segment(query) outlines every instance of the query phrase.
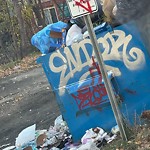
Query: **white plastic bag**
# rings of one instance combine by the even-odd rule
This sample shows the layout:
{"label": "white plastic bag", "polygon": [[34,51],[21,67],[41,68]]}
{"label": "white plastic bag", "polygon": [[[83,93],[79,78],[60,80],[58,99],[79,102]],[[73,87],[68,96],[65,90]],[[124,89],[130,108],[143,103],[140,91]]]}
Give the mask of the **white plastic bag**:
{"label": "white plastic bag", "polygon": [[[98,127],[94,129],[92,128],[86,131],[85,135],[83,136],[81,140],[82,144],[85,144],[89,142],[93,142],[98,140],[102,140],[106,134],[105,133],[103,129]],[[97,133],[93,131],[96,129],[99,131]]]}
{"label": "white plastic bag", "polygon": [[116,126],[114,126],[111,130],[112,133],[114,134],[118,134],[119,132],[119,128],[117,124]]}
{"label": "white plastic bag", "polygon": [[75,24],[73,25],[72,25],[70,29],[68,31],[66,38],[66,45],[68,46],[73,44],[74,43],[81,41],[83,38],[82,32],[81,28],[80,28]]}
{"label": "white plastic bag", "polygon": [[88,143],[81,145],[82,146],[77,149],[78,150],[99,150],[98,146],[97,148],[96,145],[96,144],[92,142],[88,142]]}
{"label": "white plastic bag", "polygon": [[35,140],[35,133],[36,125],[35,124],[33,125],[28,127],[21,131],[16,139],[16,143],[15,144],[16,148],[18,148],[34,140]]}
{"label": "white plastic bag", "polygon": [[63,132],[68,131],[68,126],[67,126],[65,121],[63,119],[61,114],[60,116],[58,116],[55,120],[54,125],[54,129],[58,132]]}

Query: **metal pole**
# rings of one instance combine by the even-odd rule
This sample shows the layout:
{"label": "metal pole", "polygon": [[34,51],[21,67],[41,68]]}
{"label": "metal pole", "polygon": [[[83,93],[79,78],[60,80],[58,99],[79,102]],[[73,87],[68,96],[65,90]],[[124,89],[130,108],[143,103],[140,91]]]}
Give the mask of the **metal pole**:
{"label": "metal pole", "polygon": [[113,92],[111,84],[109,79],[108,78],[104,63],[102,56],[100,52],[99,47],[96,36],[93,29],[93,25],[91,19],[89,15],[85,15],[87,16],[84,16],[84,18],[88,31],[95,54],[96,57],[99,65],[100,67],[101,72],[105,85],[106,90],[109,98],[112,109],[117,123],[119,128],[122,139],[127,141],[128,140],[127,137],[124,126],[121,113],[118,107],[118,105],[115,98],[114,92]]}

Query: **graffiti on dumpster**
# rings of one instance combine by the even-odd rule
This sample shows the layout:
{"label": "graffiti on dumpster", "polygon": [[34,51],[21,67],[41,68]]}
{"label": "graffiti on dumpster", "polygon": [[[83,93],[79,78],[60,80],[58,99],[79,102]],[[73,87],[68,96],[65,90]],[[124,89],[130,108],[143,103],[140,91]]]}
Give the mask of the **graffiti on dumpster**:
{"label": "graffiti on dumpster", "polygon": [[103,97],[107,95],[106,89],[105,88],[103,84],[98,85],[91,87],[93,88],[89,87],[85,88],[80,90],[78,90],[77,95],[73,94],[72,95],[72,96],[75,100],[80,111],[81,110],[82,110],[90,106],[95,106],[103,103],[107,101],[108,101],[108,99],[104,99],[103,101]]}
{"label": "graffiti on dumpster", "polygon": [[[65,86],[66,86],[70,79],[74,77],[75,75],[82,71],[78,80],[79,81],[86,79],[90,74],[88,69],[85,73],[81,70],[87,66],[91,67],[92,61],[92,56],[94,56],[94,51],[92,51],[92,47],[91,44],[90,39],[85,39],[79,43],[75,43],[70,47],[65,47],[63,51],[58,51],[50,55],[49,64],[50,70],[54,73],[60,74],[59,84],[59,88]],[[111,33],[107,33],[102,37],[98,38],[98,42],[102,51],[102,54],[104,61],[109,61],[113,60],[115,61],[119,61],[124,64],[125,67],[130,70],[137,70],[141,68],[145,65],[145,57],[143,51],[134,45],[132,43],[132,35],[130,34],[126,35],[125,31],[119,30],[114,30],[114,33],[110,34]],[[112,66],[106,66],[115,73],[115,77],[121,75],[119,68]],[[59,90],[59,95],[63,95],[65,93],[65,89],[61,88],[60,92]],[[55,59],[59,59],[61,63],[57,66],[57,61],[55,61]],[[84,56],[84,60],[83,62],[83,58]],[[97,71],[96,68],[95,71]],[[81,54],[82,51],[82,56]]]}
{"label": "graffiti on dumpster", "polygon": [[[102,83],[102,77],[99,66],[98,65],[95,61],[93,55],[92,57],[92,67],[89,68],[90,75],[92,79],[91,84],[85,87],[83,87],[78,90],[76,96],[75,94],[71,94],[73,98],[74,98],[79,109],[80,110],[82,110],[89,107],[96,106],[105,102],[109,100],[104,98],[107,94],[104,84],[100,84]],[[99,77],[98,82],[96,86],[92,86],[94,85],[94,80],[93,69],[96,69],[99,74]]]}

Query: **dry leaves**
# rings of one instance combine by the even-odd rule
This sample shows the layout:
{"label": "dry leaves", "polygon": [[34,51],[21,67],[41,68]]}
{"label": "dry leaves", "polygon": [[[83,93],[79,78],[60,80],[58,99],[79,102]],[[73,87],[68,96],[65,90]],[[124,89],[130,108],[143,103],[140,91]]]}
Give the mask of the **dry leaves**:
{"label": "dry leaves", "polygon": [[24,58],[18,63],[13,65],[13,62],[11,65],[10,63],[6,65],[1,65],[0,68],[0,78],[2,78],[6,76],[10,75],[14,73],[17,73],[28,70],[35,67],[36,67],[40,66],[36,64],[36,59],[41,55],[39,54],[33,54],[35,55],[31,55]]}

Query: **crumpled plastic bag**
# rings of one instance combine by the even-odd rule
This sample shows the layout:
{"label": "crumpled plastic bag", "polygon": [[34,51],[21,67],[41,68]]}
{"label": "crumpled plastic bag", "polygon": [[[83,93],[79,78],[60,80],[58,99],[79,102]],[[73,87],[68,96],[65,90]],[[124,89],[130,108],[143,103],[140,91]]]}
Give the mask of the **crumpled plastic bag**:
{"label": "crumpled plastic bag", "polygon": [[117,125],[113,127],[112,126],[111,132],[112,134],[116,134],[116,135],[120,132],[119,129],[118,125]]}
{"label": "crumpled plastic bag", "polygon": [[88,142],[88,143],[82,145],[76,150],[100,150],[98,149],[100,148],[96,147],[96,144],[92,142]]}
{"label": "crumpled plastic bag", "polygon": [[105,133],[103,129],[98,127],[96,128],[92,128],[86,131],[85,135],[83,136],[81,140],[82,144],[85,144],[89,142],[94,142],[98,140],[102,140],[107,133]]}
{"label": "crumpled plastic bag", "polygon": [[15,145],[17,149],[18,148],[22,147],[22,146],[27,144],[30,143],[30,142],[35,140],[35,133],[36,125],[35,124],[33,125],[28,127],[21,131],[16,139]]}
{"label": "crumpled plastic bag", "polygon": [[82,29],[75,24],[73,25],[72,25],[70,29],[68,31],[66,38],[66,45],[68,46],[74,44],[72,43],[80,42],[83,38]]}
{"label": "crumpled plastic bag", "polygon": [[108,132],[105,132],[102,128],[96,127],[97,128],[92,128],[86,131],[85,135],[81,138],[81,141],[83,145],[89,143],[95,143],[102,142],[104,140],[108,143],[109,143],[115,139],[117,135],[114,135],[110,137],[107,133]]}
{"label": "crumpled plastic bag", "polygon": [[49,150],[61,150],[58,148],[54,147]]}
{"label": "crumpled plastic bag", "polygon": [[54,122],[54,129],[56,129],[56,131],[63,132],[67,131],[68,130],[68,126],[67,126],[65,121],[63,120],[62,115],[61,115],[57,117]]}
{"label": "crumpled plastic bag", "polygon": [[50,33],[53,29],[54,32],[56,30],[60,32],[67,27],[67,24],[61,21],[51,24],[48,25],[38,32],[32,36],[31,40],[31,44],[40,50],[42,54],[47,54],[55,50],[58,47],[55,47],[52,45],[57,44],[58,44],[58,40],[55,38],[50,37]]}
{"label": "crumpled plastic bag", "polygon": [[52,145],[58,142],[58,138],[57,140],[56,136],[51,137],[53,138],[48,139],[47,138],[42,146],[43,147],[50,145]]}
{"label": "crumpled plastic bag", "polygon": [[47,133],[46,134],[49,139],[56,135],[57,135],[58,131],[56,131],[56,129],[52,126],[51,125]]}
{"label": "crumpled plastic bag", "polygon": [[54,126],[62,124],[64,122],[62,116],[63,115],[61,115],[57,117],[54,122]]}
{"label": "crumpled plastic bag", "polygon": [[59,142],[61,141],[59,140],[64,140],[66,136],[65,137],[67,130],[68,132],[68,126],[67,126],[65,121],[63,120],[62,115],[61,115],[57,117],[54,122],[54,127],[52,126],[50,126],[48,131],[46,133],[47,138],[42,146],[42,147],[50,145],[53,145]]}

